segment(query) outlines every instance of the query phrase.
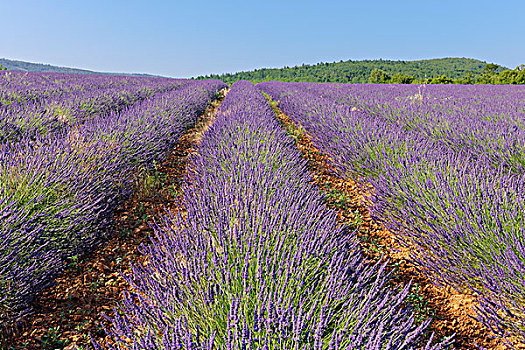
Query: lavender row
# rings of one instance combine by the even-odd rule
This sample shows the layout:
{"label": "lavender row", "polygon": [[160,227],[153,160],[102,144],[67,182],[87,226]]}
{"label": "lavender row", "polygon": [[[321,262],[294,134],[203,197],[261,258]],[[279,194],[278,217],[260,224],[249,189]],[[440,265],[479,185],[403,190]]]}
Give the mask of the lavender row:
{"label": "lavender row", "polygon": [[[385,118],[386,108],[371,111],[359,106],[346,105],[325,97],[314,98],[315,87],[310,86],[307,94],[296,86],[280,83],[264,83],[257,85],[279,103],[281,109],[311,134],[317,147],[331,156],[334,165],[342,176],[356,177],[374,186],[373,209],[374,217],[398,234],[403,243],[412,247],[412,260],[438,284],[446,284],[463,291],[472,290],[480,295],[481,306],[477,311],[479,319],[503,337],[508,331],[525,339],[525,275],[524,214],[523,209],[525,176],[507,164],[505,159],[496,159],[493,155],[468,145],[461,140],[454,144],[451,137],[446,141],[407,127],[407,122],[396,122],[394,117]],[[450,96],[468,95],[462,100],[469,100],[469,91],[459,87],[448,87]],[[494,123],[492,131],[486,126],[487,141],[493,134],[492,145],[500,142],[495,135],[502,130]],[[508,90],[505,86],[493,100],[504,99]],[[410,115],[413,120],[426,118],[424,108],[418,114]],[[318,92],[321,97],[326,95],[327,86],[319,86]],[[400,87],[397,96],[411,93]],[[444,116],[436,124],[449,120],[451,116]],[[347,86],[346,91],[351,94],[353,86]],[[510,136],[521,140],[520,133]],[[385,87],[377,87],[380,94]],[[457,125],[468,122],[458,120]]]}
{"label": "lavender row", "polygon": [[87,75],[56,73],[24,72],[10,71],[12,72],[0,72],[0,107],[10,107],[20,106],[26,103],[37,103],[49,98],[59,98],[72,92],[85,91],[110,88],[141,87],[148,86],[154,87],[160,85],[170,86],[174,79],[163,78],[135,77],[100,75]]}
{"label": "lavender row", "polygon": [[430,320],[416,326],[412,312],[404,306],[409,286],[396,291],[390,289],[383,265],[369,266],[365,261],[352,234],[336,224],[336,214],[325,206],[322,195],[314,186],[305,162],[277,121],[265,98],[249,82],[238,82],[232,88],[218,111],[216,121],[205,134],[197,152],[191,158],[191,172],[183,194],[187,215],[167,216],[155,226],[156,237],[143,251],[149,256],[147,266],[135,265],[129,281],[133,288],[116,311],[112,326],[107,331],[111,338],[110,349],[410,349],[416,348],[441,349],[444,345],[423,344],[422,335]]}
{"label": "lavender row", "polygon": [[163,79],[147,79],[141,84],[135,80],[129,81],[125,80],[121,77],[99,78],[98,85],[93,85],[93,78],[84,80],[82,76],[75,76],[55,88],[61,93],[54,94],[46,98],[41,98],[33,102],[19,103],[12,103],[0,109],[0,142],[15,142],[26,136],[34,137],[59,131],[69,126],[81,123],[94,116],[99,116],[113,112],[117,112],[158,92],[162,92],[179,88],[191,82],[187,80]]}
{"label": "lavender row", "polygon": [[133,173],[140,167],[150,167],[162,161],[188,127],[192,126],[214,97],[217,91],[225,87],[224,83],[217,81],[193,82],[180,90],[159,94],[111,118],[94,118],[84,125],[68,129],[61,133],[0,146],[0,216],[2,223],[0,227],[0,326],[8,325],[29,311],[31,302],[39,291],[53,283],[55,276],[62,271],[68,257],[86,254],[108,234],[113,210],[132,192]]}
{"label": "lavender row", "polygon": [[[477,157],[486,158],[492,162],[494,167],[504,166],[518,173],[525,173],[525,88],[510,86],[463,86],[451,88],[446,86],[381,85],[319,84],[298,83],[286,85],[286,95],[302,95],[306,110],[320,104],[329,106],[335,102],[343,109],[365,111],[380,118],[383,123],[388,123],[438,143],[443,143],[449,148],[459,151],[466,150]],[[259,86],[269,89],[276,88],[270,83],[264,83]]]}

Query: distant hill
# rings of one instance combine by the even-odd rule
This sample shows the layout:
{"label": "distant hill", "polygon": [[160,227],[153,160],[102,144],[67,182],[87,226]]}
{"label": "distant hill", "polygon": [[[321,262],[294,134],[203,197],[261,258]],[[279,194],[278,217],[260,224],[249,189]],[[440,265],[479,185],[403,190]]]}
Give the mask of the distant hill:
{"label": "distant hill", "polygon": [[42,72],[66,73],[85,74],[113,75],[130,76],[134,76],[141,77],[139,76],[150,77],[157,77],[157,76],[148,74],[134,73],[115,73],[99,72],[81,69],[64,67],[55,66],[47,64],[24,62],[26,61],[11,60],[3,58],[0,58],[0,65],[7,68],[7,70],[14,71]]}
{"label": "distant hill", "polygon": [[[218,79],[230,84],[240,80],[248,80],[254,83],[271,80],[293,82],[325,82],[348,83],[363,83],[370,82],[372,70],[380,70],[391,76],[397,74],[401,76],[411,76],[417,81],[422,81],[431,78],[437,78],[444,75],[452,79],[463,79],[469,76],[475,78],[481,76],[484,68],[489,63],[469,58],[439,58],[437,59],[417,60],[413,61],[369,60],[354,61],[350,60],[331,63],[320,63],[313,65],[306,65],[278,68],[265,68],[242,72],[203,76],[196,79]],[[495,64],[495,74],[508,69],[508,68]]]}

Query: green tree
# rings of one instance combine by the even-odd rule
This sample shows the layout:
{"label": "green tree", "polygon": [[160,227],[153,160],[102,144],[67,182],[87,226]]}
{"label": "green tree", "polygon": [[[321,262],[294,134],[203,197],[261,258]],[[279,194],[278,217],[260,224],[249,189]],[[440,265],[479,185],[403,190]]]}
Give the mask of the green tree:
{"label": "green tree", "polygon": [[525,64],[523,64],[516,67],[515,70],[517,72],[516,79],[515,77],[516,84],[525,84]]}
{"label": "green tree", "polygon": [[371,72],[369,80],[370,83],[374,83],[378,84],[387,83],[389,82],[390,78],[388,74],[382,70],[377,68],[374,68]]}
{"label": "green tree", "polygon": [[496,70],[498,67],[498,65],[490,63],[491,64],[487,64],[483,67],[482,74],[485,75],[485,74],[491,76],[495,74],[496,74]]}
{"label": "green tree", "polygon": [[470,85],[474,84],[474,79],[473,75],[469,72],[466,76],[458,79],[454,79],[454,84],[459,84]]}
{"label": "green tree", "polygon": [[502,72],[497,75],[493,76],[493,83],[498,84],[525,84],[525,65],[521,65],[512,70],[506,70]]}
{"label": "green tree", "polygon": [[398,84],[409,84],[413,83],[415,79],[413,76],[406,74],[401,73],[397,73],[393,75],[390,81],[391,83]]}
{"label": "green tree", "polygon": [[7,70],[7,67],[3,67],[0,63],[0,70]]}
{"label": "green tree", "polygon": [[477,79],[477,83],[480,84],[495,84],[497,80],[497,74],[496,70],[498,66],[494,64],[487,64],[483,67],[482,71],[482,75]]}
{"label": "green tree", "polygon": [[445,75],[442,75],[442,76],[431,79],[429,83],[432,84],[452,84],[454,83],[453,79],[449,78]]}

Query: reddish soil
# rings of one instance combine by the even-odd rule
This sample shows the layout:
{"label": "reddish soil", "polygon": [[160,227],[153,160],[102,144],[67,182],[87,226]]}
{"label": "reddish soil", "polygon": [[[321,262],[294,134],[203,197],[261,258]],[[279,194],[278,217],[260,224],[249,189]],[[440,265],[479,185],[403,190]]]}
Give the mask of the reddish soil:
{"label": "reddish soil", "polygon": [[167,209],[173,212],[185,209],[181,207],[181,185],[185,175],[188,157],[202,137],[202,132],[212,123],[214,115],[227,91],[223,91],[220,98],[214,102],[199,119],[195,127],[187,132],[157,171],[137,176],[135,195],[124,204],[115,215],[114,235],[93,252],[83,257],[77,262],[72,262],[66,271],[56,281],[56,285],[44,291],[34,306],[35,312],[24,319],[22,324],[10,337],[5,349],[90,349],[90,336],[101,342],[105,336],[102,325],[110,325],[101,313],[111,316],[114,308],[122,298],[124,291],[130,287],[121,276],[130,274],[130,263],[137,264],[145,263],[147,258],[137,250],[143,244],[147,244],[152,233],[149,223],[155,218],[160,217]]}
{"label": "reddish soil", "polygon": [[[338,210],[338,219],[342,225],[358,227],[357,233],[365,253],[376,262],[381,256],[389,260],[389,269],[394,271],[392,282],[394,286],[404,285],[412,281],[411,293],[409,299],[420,319],[434,318],[428,330],[435,333],[435,339],[441,339],[456,333],[453,348],[458,350],[477,349],[476,344],[491,350],[500,350],[507,349],[500,340],[491,337],[490,330],[468,315],[474,315],[473,308],[476,304],[476,296],[460,293],[450,288],[442,288],[435,286],[428,277],[417,272],[414,267],[408,261],[409,251],[398,244],[394,235],[373,221],[364,203],[366,194],[352,179],[342,179],[335,175],[335,171],[329,164],[329,159],[327,155],[323,155],[312,143],[312,137],[295,125],[291,119],[274,106],[277,117],[288,132],[296,140],[296,145],[308,162],[316,184],[325,193],[329,207]],[[515,349],[525,349],[525,346],[516,345]]]}

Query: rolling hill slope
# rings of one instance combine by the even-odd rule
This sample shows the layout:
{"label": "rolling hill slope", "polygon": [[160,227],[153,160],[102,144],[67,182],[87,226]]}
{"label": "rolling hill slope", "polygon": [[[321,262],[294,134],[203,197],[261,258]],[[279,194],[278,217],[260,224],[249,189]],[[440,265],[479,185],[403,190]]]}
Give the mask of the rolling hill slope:
{"label": "rolling hill slope", "polygon": [[[391,76],[397,73],[411,76],[418,80],[437,77],[444,75],[452,79],[465,78],[469,74],[473,77],[481,76],[483,69],[488,63],[483,61],[469,58],[439,58],[433,59],[412,61],[370,60],[354,61],[350,60],[331,63],[320,63],[313,65],[306,65],[278,68],[264,68],[251,71],[202,76],[196,79],[218,79],[230,84],[240,80],[246,80],[257,82],[273,80],[295,82],[325,82],[348,83],[368,83],[371,73],[375,69],[379,69]],[[495,72],[500,72],[508,68],[496,64]]]}
{"label": "rolling hill slope", "polygon": [[112,75],[133,76],[137,76],[154,77],[155,75],[136,73],[117,73],[99,72],[75,68],[63,67],[55,66],[47,64],[36,63],[0,58],[0,65],[12,71],[19,71],[42,72],[69,73],[82,74],[89,74]]}

